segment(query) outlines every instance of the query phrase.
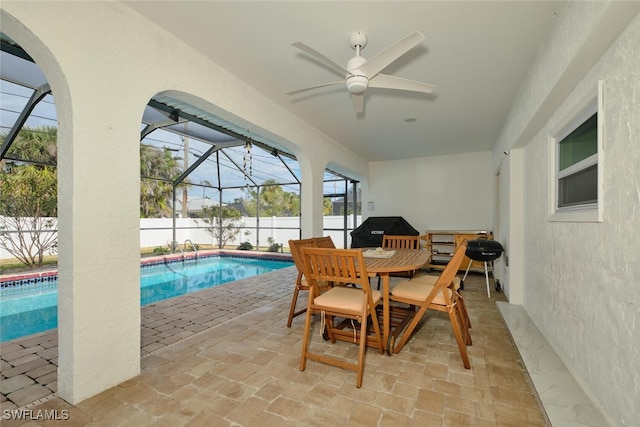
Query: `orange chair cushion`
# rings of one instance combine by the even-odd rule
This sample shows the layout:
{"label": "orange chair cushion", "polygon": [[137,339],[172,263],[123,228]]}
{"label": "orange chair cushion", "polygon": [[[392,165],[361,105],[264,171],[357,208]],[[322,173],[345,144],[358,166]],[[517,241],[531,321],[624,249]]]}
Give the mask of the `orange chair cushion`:
{"label": "orange chair cushion", "polygon": [[[327,289],[330,288],[329,283],[326,281],[317,281],[318,286],[320,289],[322,291]],[[303,277],[300,282],[300,287],[303,289],[307,289],[311,286],[310,285],[307,280]]]}
{"label": "orange chair cushion", "polygon": [[[347,310],[355,312],[361,312],[363,309],[363,292],[361,289],[339,286],[341,287],[334,287],[314,299],[314,303],[317,305],[338,310]],[[371,291],[373,303],[375,305],[381,300],[381,292],[376,290]]]}
{"label": "orange chair cushion", "polygon": [[[440,276],[429,275],[425,274],[419,274],[421,275],[416,275],[410,280],[417,283],[428,284],[434,286]],[[454,277],[453,280],[455,290],[459,290],[461,281],[460,277]]]}
{"label": "orange chair cushion", "polygon": [[[433,285],[417,282],[413,280],[407,280],[399,283],[392,289],[391,294],[396,297],[409,299],[419,301],[425,301],[427,297],[434,287]],[[442,293],[438,293],[432,301],[433,304],[442,305],[446,305]],[[448,292],[450,299],[452,296],[452,291],[449,287],[444,289]]]}

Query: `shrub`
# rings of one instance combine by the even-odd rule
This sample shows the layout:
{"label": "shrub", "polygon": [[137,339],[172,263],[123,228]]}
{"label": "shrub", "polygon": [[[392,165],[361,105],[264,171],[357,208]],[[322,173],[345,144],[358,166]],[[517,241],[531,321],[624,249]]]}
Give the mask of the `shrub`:
{"label": "shrub", "polygon": [[253,250],[253,247],[251,243],[247,241],[240,244],[237,248],[239,250]]}
{"label": "shrub", "polygon": [[268,249],[268,252],[279,252],[281,247],[281,245],[277,243],[272,243]]}

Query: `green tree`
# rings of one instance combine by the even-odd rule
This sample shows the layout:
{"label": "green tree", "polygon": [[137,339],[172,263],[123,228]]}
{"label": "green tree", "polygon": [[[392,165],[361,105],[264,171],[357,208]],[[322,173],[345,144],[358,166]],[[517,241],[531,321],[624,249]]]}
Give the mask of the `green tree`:
{"label": "green tree", "polygon": [[179,162],[180,158],[175,156],[169,149],[156,147],[145,145],[140,145],[140,172],[141,176],[140,201],[140,218],[153,218],[172,217],[173,195],[173,186],[172,181],[182,172]]}
{"label": "green tree", "polygon": [[324,199],[323,197],[323,216],[331,216],[333,213],[333,207],[331,198],[329,198],[325,197]]}
{"label": "green tree", "polygon": [[[57,166],[57,128],[49,126],[41,126],[33,128],[25,126],[19,133],[6,154],[7,158],[14,159],[18,161],[47,164],[53,166]],[[4,143],[6,136],[2,135],[2,140]]]}
{"label": "green tree", "polygon": [[286,197],[285,206],[285,216],[299,216],[301,211],[300,204],[300,198],[299,194],[294,193],[290,192],[285,192]]}
{"label": "green tree", "polygon": [[241,201],[247,216],[253,217],[257,216],[257,192],[252,188],[248,188],[244,191],[246,191],[247,196],[243,199]]}
{"label": "green tree", "polygon": [[238,209],[221,206],[203,206],[202,220],[207,224],[206,230],[213,238],[217,243],[219,248],[224,248],[227,242],[234,239],[240,232],[244,224],[240,223],[241,214]]}
{"label": "green tree", "polygon": [[[24,126],[0,163],[0,246],[6,250],[24,264],[31,267],[42,265],[44,254],[54,252],[57,248],[57,128],[49,126],[33,127]],[[141,145],[140,151],[141,195],[140,217],[153,217],[172,216],[172,180],[181,173],[178,157],[174,157],[171,150]],[[0,140],[3,144],[7,135],[0,135]]]}
{"label": "green tree", "polygon": [[300,214],[300,198],[298,194],[286,191],[272,179],[264,182],[260,187],[260,193],[254,188],[247,190],[248,196],[244,202],[245,208],[250,216],[256,216],[257,211],[256,206],[259,199],[260,205],[260,216],[296,216]]}
{"label": "green tree", "polygon": [[[7,159],[0,161],[0,245],[23,264],[29,267],[38,267],[42,265],[45,253],[53,253],[57,248],[56,218],[57,214],[57,128],[43,126],[36,128],[25,128],[21,130],[6,155]],[[3,143],[7,136],[2,136]]]}

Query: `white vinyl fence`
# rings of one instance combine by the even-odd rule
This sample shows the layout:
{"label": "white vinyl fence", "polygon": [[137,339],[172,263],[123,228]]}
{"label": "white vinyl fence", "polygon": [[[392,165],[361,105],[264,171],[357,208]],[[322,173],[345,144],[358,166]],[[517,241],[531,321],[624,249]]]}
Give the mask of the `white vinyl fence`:
{"label": "white vinyl fence", "polygon": [[[182,246],[188,239],[195,244],[217,245],[217,241],[206,231],[206,225],[203,220],[191,219],[175,219],[176,233],[174,239],[173,232],[173,221],[170,217],[161,219],[140,219],[140,247],[169,247],[174,240]],[[273,242],[288,247],[288,239],[300,239],[300,217],[242,217],[237,223],[242,225],[242,229],[235,239],[227,243],[227,247],[236,247],[244,242],[249,242],[255,249],[258,245],[262,248],[269,247],[271,237]],[[324,216],[324,235],[330,235],[338,248],[344,247],[344,216]],[[0,247],[0,259],[10,259],[14,257],[4,249]],[[354,227],[352,214],[348,219],[347,228],[351,231]],[[351,237],[347,232],[347,243],[346,247],[350,247]],[[27,245],[31,243],[27,232],[25,236]],[[357,224],[361,224],[362,218],[357,216]],[[11,233],[16,230],[5,230]],[[58,229],[54,224],[53,230]]]}

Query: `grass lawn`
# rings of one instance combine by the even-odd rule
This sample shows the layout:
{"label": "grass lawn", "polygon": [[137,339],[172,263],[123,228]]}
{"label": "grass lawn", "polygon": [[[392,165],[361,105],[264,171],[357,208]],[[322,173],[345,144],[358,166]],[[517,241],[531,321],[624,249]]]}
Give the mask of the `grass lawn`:
{"label": "grass lawn", "polygon": [[40,267],[28,267],[18,261],[14,258],[8,259],[0,259],[0,274],[4,274],[35,271],[44,270],[57,269],[57,255],[52,255],[50,256],[44,256],[43,265]]}

